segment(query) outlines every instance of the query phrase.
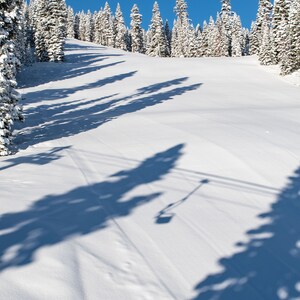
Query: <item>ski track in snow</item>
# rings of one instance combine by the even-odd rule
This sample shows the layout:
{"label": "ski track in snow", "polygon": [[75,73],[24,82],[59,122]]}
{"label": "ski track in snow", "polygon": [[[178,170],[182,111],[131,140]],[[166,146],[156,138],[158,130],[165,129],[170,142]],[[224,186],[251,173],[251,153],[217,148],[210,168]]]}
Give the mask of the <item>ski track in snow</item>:
{"label": "ski track in snow", "polygon": [[74,40],[67,40],[66,62],[62,64],[42,63],[25,68],[19,76],[20,90],[23,94],[27,122],[19,129],[15,142],[16,155],[0,159],[1,218],[0,223],[0,299],[109,299],[146,299],[194,299],[207,300],[300,299],[300,270],[299,173],[300,145],[300,90],[261,68],[254,57],[231,58],[175,59],[151,58]]}

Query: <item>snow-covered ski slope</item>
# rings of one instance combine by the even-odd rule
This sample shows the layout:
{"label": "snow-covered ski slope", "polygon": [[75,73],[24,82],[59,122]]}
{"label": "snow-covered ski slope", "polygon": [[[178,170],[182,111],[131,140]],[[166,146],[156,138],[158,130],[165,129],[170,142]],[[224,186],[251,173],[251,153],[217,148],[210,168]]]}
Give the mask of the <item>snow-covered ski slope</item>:
{"label": "snow-covered ski slope", "polygon": [[253,57],[236,58],[162,59],[133,54],[73,40],[68,40],[66,64],[40,63],[27,68],[19,75],[20,90],[23,94],[27,120],[15,140],[17,155],[0,159],[0,299],[11,300],[141,300],[185,299],[216,300],[300,299],[300,89],[263,70]]}

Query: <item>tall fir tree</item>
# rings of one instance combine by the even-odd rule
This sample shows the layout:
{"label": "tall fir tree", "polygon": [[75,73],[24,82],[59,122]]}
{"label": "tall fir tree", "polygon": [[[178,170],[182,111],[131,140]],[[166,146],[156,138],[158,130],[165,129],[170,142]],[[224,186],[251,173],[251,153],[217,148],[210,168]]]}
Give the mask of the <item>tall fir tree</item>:
{"label": "tall fir tree", "polygon": [[49,31],[48,27],[47,20],[48,9],[46,1],[42,0],[35,0],[32,7],[33,11],[33,18],[34,36],[35,52],[36,56],[39,61],[48,61],[49,59],[48,46],[47,42],[49,38]]}
{"label": "tall fir tree", "polygon": [[272,29],[268,24],[264,24],[262,30],[262,40],[259,52],[259,60],[262,65],[271,65],[276,64],[276,57],[274,49],[274,41]]}
{"label": "tall fir tree", "polygon": [[11,152],[9,148],[12,140],[12,126],[15,119],[23,120],[23,116],[21,112],[21,108],[18,104],[20,96],[16,90],[16,75],[17,67],[20,63],[16,55],[16,49],[15,45],[21,20],[21,13],[23,2],[20,0],[14,0],[8,1],[0,1],[0,82],[0,156],[8,155]]}
{"label": "tall fir tree", "polygon": [[35,36],[36,55],[40,61],[53,61],[55,62],[62,61],[64,57],[64,45],[66,36],[67,16],[67,8],[64,0],[35,0],[34,4],[35,20],[34,24]]}
{"label": "tall fir tree", "polygon": [[141,26],[142,21],[142,17],[136,4],[133,5],[130,16],[131,17],[131,21],[130,26],[131,24],[131,51],[133,52],[144,53],[143,36],[143,32]]}
{"label": "tall fir tree", "polygon": [[90,11],[89,9],[85,15],[85,41],[91,42],[93,39],[93,17]]}
{"label": "tall fir tree", "polygon": [[167,56],[171,56],[171,44],[172,36],[172,32],[169,26],[169,22],[170,21],[166,20],[164,27],[166,39],[167,47]]}
{"label": "tall fir tree", "polygon": [[80,13],[76,13],[74,17],[74,35],[75,39],[80,39]]}
{"label": "tall fir tree", "polygon": [[114,33],[115,38],[114,43],[116,48],[127,51],[128,49],[127,31],[124,20],[123,14],[121,10],[120,4],[118,3],[117,5],[114,22],[114,27],[115,35]]}
{"label": "tall fir tree", "polygon": [[259,51],[259,43],[257,27],[256,22],[252,22],[250,31],[250,35],[249,37],[250,41],[249,54],[252,55],[257,54]]}
{"label": "tall fir tree", "polygon": [[[257,43],[258,44],[256,49],[254,50],[257,52],[252,54],[259,54],[262,43],[263,37],[263,31],[265,27],[265,26],[269,27],[271,26],[271,22],[272,10],[273,6],[270,0],[259,0],[259,4],[258,9],[255,26]],[[254,48],[256,47],[251,47]]]}
{"label": "tall fir tree", "polygon": [[185,0],[176,0],[176,5],[174,9],[175,12],[177,17],[176,24],[177,28],[175,29],[177,30],[176,35],[177,35],[176,42],[173,38],[174,44],[173,46],[174,50],[172,56],[183,57],[187,57],[188,55],[188,49],[190,41],[191,35],[191,25],[188,16],[188,8],[187,4]]}
{"label": "tall fir tree", "polygon": [[67,9],[66,4],[64,0],[48,0],[47,21],[47,27],[49,31],[47,45],[48,43],[48,50],[49,60],[56,62],[64,60],[64,45],[66,36],[67,14]]}
{"label": "tall fir tree", "polygon": [[250,33],[248,29],[247,28],[243,28],[242,31],[242,52],[243,56],[246,56],[250,54]]}
{"label": "tall fir tree", "polygon": [[232,20],[233,24],[232,22],[231,42],[231,56],[235,57],[239,57],[243,55],[243,31],[241,21],[239,16],[235,14],[234,13]]}
{"label": "tall fir tree", "polygon": [[154,56],[165,57],[168,55],[167,41],[166,36],[164,29],[164,26],[163,21],[161,17],[159,7],[157,2],[155,2],[153,7],[151,25],[150,24],[149,34],[149,38],[147,50],[146,54],[150,56]]}
{"label": "tall fir tree", "polygon": [[197,52],[196,57],[200,57],[204,56],[204,52],[202,47],[203,43],[203,37],[201,27],[198,23],[195,29],[195,36],[196,50]]}
{"label": "tall fir tree", "polygon": [[208,43],[209,37],[209,33],[210,29],[206,21],[204,21],[203,24],[202,34],[201,45],[201,51],[203,55],[201,56],[208,57],[210,55],[209,50]]}
{"label": "tall fir tree", "polygon": [[74,12],[72,8],[72,7],[69,6],[67,10],[67,37],[69,38],[73,38],[75,37],[74,22],[75,24]]}
{"label": "tall fir tree", "polygon": [[109,5],[106,1],[102,16],[103,34],[102,41],[102,45],[112,47],[114,47],[114,35],[113,20],[111,10]]}
{"label": "tall fir tree", "polygon": [[283,57],[286,53],[287,44],[288,40],[288,33],[286,29],[289,25],[290,0],[276,0],[274,5],[273,14],[272,26],[273,28],[274,38],[275,50],[277,62],[280,62],[283,58]]}
{"label": "tall fir tree", "polygon": [[86,37],[86,17],[84,11],[81,11],[79,14],[79,39],[83,41],[85,41]]}
{"label": "tall fir tree", "polygon": [[174,57],[178,57],[179,55],[179,48],[178,31],[178,24],[177,20],[174,20],[173,25],[171,37],[171,56]]}
{"label": "tall fir tree", "polygon": [[[230,0],[222,0],[222,4],[220,16],[220,22],[217,21],[216,23],[218,27],[221,41],[220,42],[222,49],[221,57],[222,56],[232,56],[232,37],[233,13],[231,9],[231,5]],[[219,22],[221,24],[218,26]]]}
{"label": "tall fir tree", "polygon": [[289,13],[289,20],[288,24],[285,28],[285,36],[287,37],[286,42],[286,46],[284,54],[282,55],[281,68],[281,74],[286,75],[291,73],[300,69],[300,0],[292,0]]}

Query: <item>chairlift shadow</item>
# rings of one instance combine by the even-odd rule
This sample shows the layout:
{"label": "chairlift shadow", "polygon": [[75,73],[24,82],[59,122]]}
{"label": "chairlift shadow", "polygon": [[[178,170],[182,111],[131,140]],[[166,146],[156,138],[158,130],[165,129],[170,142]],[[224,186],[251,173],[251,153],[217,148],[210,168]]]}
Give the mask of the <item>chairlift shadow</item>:
{"label": "chairlift shadow", "polygon": [[201,180],[199,185],[186,196],[176,202],[168,204],[163,210],[159,211],[159,212],[155,217],[155,223],[158,224],[167,224],[171,222],[172,220],[176,215],[177,214],[171,211],[185,202],[194,194],[204,185],[209,183],[211,182],[207,179],[202,179],[204,180]]}

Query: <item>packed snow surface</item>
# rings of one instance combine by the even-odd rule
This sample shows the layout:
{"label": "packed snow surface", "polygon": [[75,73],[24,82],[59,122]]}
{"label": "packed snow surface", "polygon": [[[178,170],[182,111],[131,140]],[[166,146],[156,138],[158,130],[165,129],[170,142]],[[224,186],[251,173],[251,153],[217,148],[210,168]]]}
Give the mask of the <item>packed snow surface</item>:
{"label": "packed snow surface", "polygon": [[65,63],[40,63],[24,69],[19,78],[20,90],[23,94],[27,121],[19,130],[15,141],[16,155],[0,159],[1,218],[0,223],[0,299],[19,299],[107,300],[220,299],[225,300],[300,299],[300,89],[261,68],[254,57],[232,58],[170,59],[155,58],[114,50],[90,43],[68,40]]}

